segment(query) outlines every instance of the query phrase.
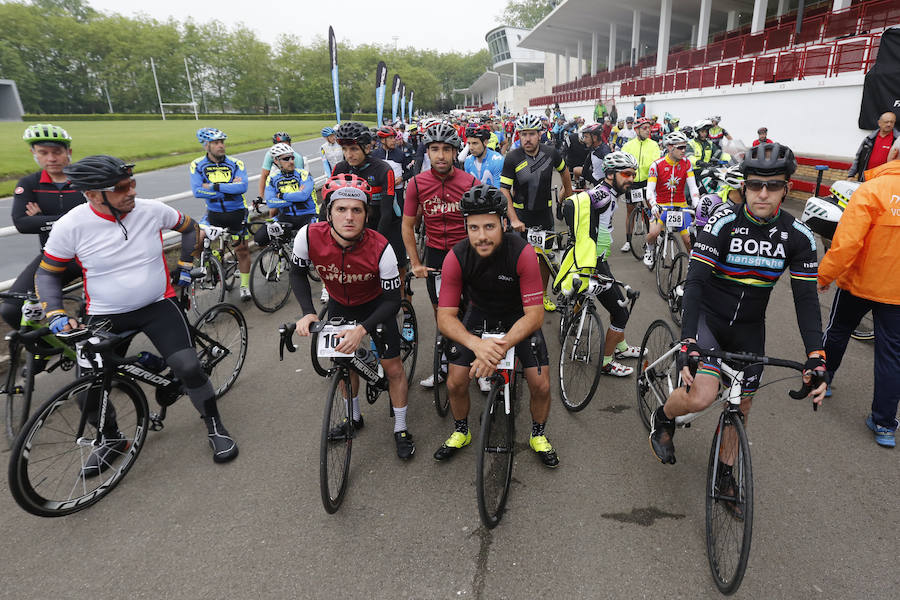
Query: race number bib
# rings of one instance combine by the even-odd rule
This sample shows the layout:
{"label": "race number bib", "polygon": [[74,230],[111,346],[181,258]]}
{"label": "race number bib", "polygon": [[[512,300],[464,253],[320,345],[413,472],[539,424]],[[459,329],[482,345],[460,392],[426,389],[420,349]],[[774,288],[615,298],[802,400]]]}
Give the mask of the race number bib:
{"label": "race number bib", "polygon": [[536,248],[545,249],[545,244],[547,236],[547,232],[541,230],[529,229],[527,233],[527,242]]}
{"label": "race number bib", "polygon": [[635,203],[644,201],[644,192],[643,187],[639,189],[633,189],[630,191],[631,197],[631,202]]}
{"label": "race number bib", "polygon": [[[499,369],[512,370],[514,366],[514,358],[515,346],[509,348],[505,356],[499,363],[497,368]],[[501,338],[505,336],[502,334],[496,334],[484,333],[482,335],[482,339],[495,338]]]}
{"label": "race number bib", "polygon": [[684,222],[684,217],[682,211],[678,210],[670,210],[666,212],[666,226],[672,228],[683,228]]}
{"label": "race number bib", "polygon": [[97,337],[92,337],[87,340],[76,344],[76,357],[78,365],[88,369],[101,368],[103,363],[100,355],[96,354],[93,359],[93,362],[84,355],[84,345],[88,343],[99,343],[101,340]]}
{"label": "race number bib", "polygon": [[336,350],[342,338],[337,337],[337,334],[347,330],[353,329],[356,325],[342,325],[338,326],[330,325],[325,325],[318,334],[317,354],[319,358],[352,357],[354,353],[343,353]]}

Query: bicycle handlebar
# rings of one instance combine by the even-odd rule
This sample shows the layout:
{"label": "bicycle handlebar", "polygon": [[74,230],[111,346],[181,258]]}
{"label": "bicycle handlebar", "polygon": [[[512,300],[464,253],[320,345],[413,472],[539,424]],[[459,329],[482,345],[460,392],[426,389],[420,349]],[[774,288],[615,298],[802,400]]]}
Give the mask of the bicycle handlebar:
{"label": "bicycle handlebar", "polygon": [[[621,306],[626,307],[629,303],[633,306],[640,295],[640,291],[632,288],[628,285],[604,274],[593,274],[588,276],[590,279],[586,293],[596,296],[616,285],[621,286],[627,297],[616,302]],[[575,290],[581,287],[581,275],[575,274],[572,280],[572,291],[566,295],[570,297],[575,294]]]}

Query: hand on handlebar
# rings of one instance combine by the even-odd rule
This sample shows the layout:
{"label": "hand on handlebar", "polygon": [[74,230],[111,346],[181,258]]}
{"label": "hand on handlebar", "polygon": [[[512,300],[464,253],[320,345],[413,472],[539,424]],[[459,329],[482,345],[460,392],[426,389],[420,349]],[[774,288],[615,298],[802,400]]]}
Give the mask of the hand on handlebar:
{"label": "hand on handlebar", "polygon": [[358,325],[352,329],[336,333],[334,338],[341,339],[335,350],[342,353],[351,354],[355,353],[361,341],[366,334],[366,330],[362,325]]}
{"label": "hand on handlebar", "polygon": [[484,338],[473,344],[472,350],[476,358],[473,362],[469,374],[470,377],[486,377],[492,375],[497,368],[497,366],[506,354],[508,344],[500,338]]}
{"label": "hand on handlebar", "polygon": [[310,324],[320,321],[318,317],[315,313],[311,313],[304,316],[296,322],[296,333],[301,336],[305,337],[310,335]]}
{"label": "hand on handlebar", "polygon": [[50,330],[55,334],[67,332],[77,329],[83,328],[83,325],[79,324],[77,320],[65,314],[59,314],[50,321],[49,326]]}
{"label": "hand on handlebar", "polygon": [[693,384],[694,375],[699,357],[699,347],[694,339],[687,339],[682,341],[681,348],[677,356],[677,360],[678,364],[681,368],[681,377],[685,385],[689,386]]}
{"label": "hand on handlebar", "polygon": [[814,410],[816,410],[823,402],[827,388],[827,376],[825,366],[825,361],[819,355],[809,356],[805,364],[802,377],[804,384],[811,387],[810,395],[813,403]]}
{"label": "hand on handlebar", "polygon": [[523,222],[516,217],[511,215],[510,220],[510,226],[513,231],[523,232],[527,229]]}
{"label": "hand on handlebar", "polygon": [[422,264],[417,265],[411,268],[411,272],[415,275],[416,278],[423,278],[427,277],[429,272],[436,270],[428,267]]}

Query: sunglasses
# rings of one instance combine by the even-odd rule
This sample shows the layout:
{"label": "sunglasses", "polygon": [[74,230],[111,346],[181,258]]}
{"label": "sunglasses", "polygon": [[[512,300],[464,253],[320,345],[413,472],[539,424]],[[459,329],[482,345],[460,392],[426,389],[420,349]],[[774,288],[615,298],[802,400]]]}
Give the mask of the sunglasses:
{"label": "sunglasses", "polygon": [[633,178],[636,176],[636,172],[632,170],[624,170],[617,172],[621,175],[626,178]]}
{"label": "sunglasses", "polygon": [[136,188],[136,180],[132,178],[127,180],[123,181],[112,187],[105,188],[99,191],[104,191],[122,193],[126,193],[132,189]]}
{"label": "sunglasses", "polygon": [[677,145],[679,146],[674,146],[674,149],[684,151],[687,149],[686,145]]}
{"label": "sunglasses", "polygon": [[278,160],[283,162],[284,161],[295,161],[295,157],[292,155],[284,155],[286,156],[279,157]]}
{"label": "sunglasses", "polygon": [[788,182],[785,180],[759,180],[751,179],[744,182],[747,189],[754,192],[760,192],[764,187],[769,191],[780,191],[786,189]]}

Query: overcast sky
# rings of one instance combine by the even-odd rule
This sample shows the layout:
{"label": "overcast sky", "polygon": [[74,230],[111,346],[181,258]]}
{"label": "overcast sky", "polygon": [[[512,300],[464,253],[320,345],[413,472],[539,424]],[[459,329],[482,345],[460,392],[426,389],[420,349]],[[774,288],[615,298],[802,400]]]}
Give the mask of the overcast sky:
{"label": "overcast sky", "polygon": [[[439,3],[432,0],[393,0],[389,2],[374,2],[370,0],[294,0],[257,4],[248,0],[218,0],[214,2],[191,2],[184,0],[154,0],[133,6],[120,0],[87,0],[97,10],[132,16],[142,13],[161,21],[172,17],[181,22],[191,17],[199,23],[216,19],[230,26],[242,22],[257,33],[260,39],[271,44],[281,32],[298,35],[305,45],[318,35],[326,39],[329,25],[333,26],[339,41],[354,44],[365,43],[394,44],[392,36],[399,36],[398,47],[431,48],[441,51],[476,51],[488,48],[483,36],[497,25],[507,0],[454,0],[448,3]],[[444,36],[441,30],[453,33]]]}

